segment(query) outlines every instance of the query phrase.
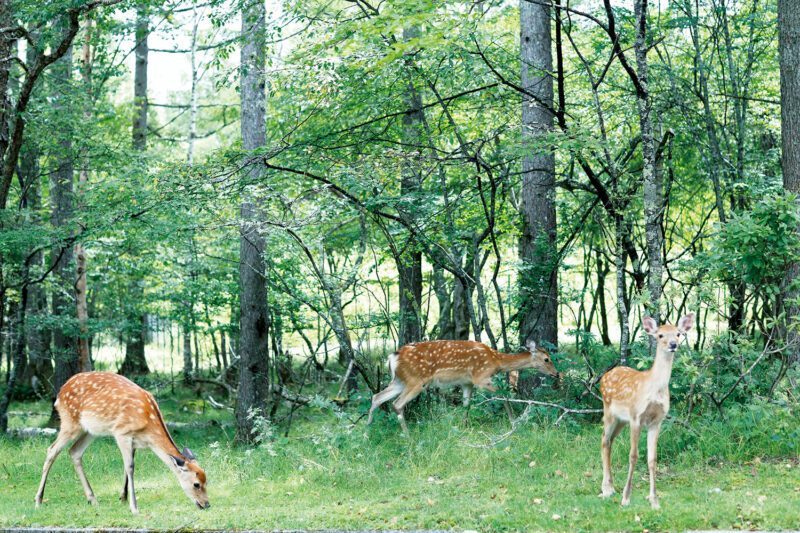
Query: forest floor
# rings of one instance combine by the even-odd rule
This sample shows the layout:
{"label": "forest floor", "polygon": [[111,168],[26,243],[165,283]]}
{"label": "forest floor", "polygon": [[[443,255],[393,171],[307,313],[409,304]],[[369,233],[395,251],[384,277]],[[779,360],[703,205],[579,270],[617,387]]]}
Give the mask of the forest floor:
{"label": "forest floor", "polygon": [[[643,437],[630,507],[621,508],[618,497],[599,499],[602,472],[599,445],[601,429],[595,421],[570,421],[555,428],[547,413],[535,413],[500,444],[489,445],[510,429],[505,417],[474,406],[466,426],[461,424],[462,408],[438,402],[419,401],[410,414],[411,439],[402,436],[395,418],[382,412],[368,428],[358,416],[367,406],[363,398],[344,413],[323,406],[299,411],[287,439],[282,427],[262,426],[266,443],[253,449],[233,446],[232,413],[187,398],[158,398],[165,417],[169,422],[202,422],[197,426],[183,426],[171,431],[178,446],[190,446],[207,474],[211,509],[200,511],[185,497],[176,480],[151,452],[139,453],[136,459],[136,492],[141,514],[134,516],[119,498],[123,464],[113,439],[97,439],[84,456],[85,469],[99,501],[97,508],[87,504],[68,455],[62,453],[51,471],[42,507],[35,509],[33,503],[47,447],[54,437],[14,438],[0,437],[0,527],[113,527],[177,529],[462,529],[482,531],[581,530],[800,529],[800,466],[796,452],[769,456],[750,440],[721,432],[720,428],[689,430],[668,420],[659,441],[658,487],[662,509],[652,510],[646,498],[648,486]],[[42,425],[50,406],[39,403],[12,403],[11,427]],[[626,429],[614,445],[613,459],[616,488],[620,492],[627,472],[629,440]]]}

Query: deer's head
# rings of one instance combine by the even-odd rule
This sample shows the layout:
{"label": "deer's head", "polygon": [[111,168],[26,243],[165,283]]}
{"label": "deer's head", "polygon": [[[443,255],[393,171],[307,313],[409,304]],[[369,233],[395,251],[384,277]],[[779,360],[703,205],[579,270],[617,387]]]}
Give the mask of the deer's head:
{"label": "deer's head", "polygon": [[669,324],[665,324],[659,327],[654,319],[650,317],[644,317],[642,323],[644,330],[657,341],[658,351],[664,353],[671,355],[677,350],[680,343],[686,338],[686,334],[691,328],[693,324],[695,316],[693,312],[682,317],[678,322],[677,326]]}
{"label": "deer's head", "polygon": [[537,346],[535,341],[531,339],[526,342],[524,349],[530,353],[530,357],[529,366],[545,374],[551,375],[559,378],[559,373],[555,367],[549,354],[543,349]]}
{"label": "deer's head", "polygon": [[210,503],[206,491],[206,476],[204,471],[199,466],[192,452],[188,447],[185,446],[180,457],[170,455],[175,466],[175,472],[181,486],[187,496],[201,509],[210,508]]}

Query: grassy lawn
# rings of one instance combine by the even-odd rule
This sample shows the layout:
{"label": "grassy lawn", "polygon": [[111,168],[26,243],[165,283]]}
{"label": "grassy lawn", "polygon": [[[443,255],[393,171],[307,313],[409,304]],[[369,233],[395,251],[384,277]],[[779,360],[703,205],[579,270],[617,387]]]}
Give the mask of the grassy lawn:
{"label": "grassy lawn", "polygon": [[[212,508],[201,512],[185,497],[174,477],[150,451],[137,454],[136,486],[140,515],[131,516],[127,503],[118,501],[122,478],[122,461],[112,439],[97,439],[84,456],[85,470],[101,505],[88,506],[67,453],[60,455],[51,472],[43,506],[35,510],[33,502],[46,449],[53,438],[0,439],[0,526],[102,526],[213,529],[416,528],[494,530],[675,530],[694,528],[788,529],[800,527],[800,469],[796,453],[774,453],[783,449],[765,436],[765,448],[715,429],[695,433],[668,422],[660,438],[658,486],[662,507],[658,512],[649,508],[643,436],[631,507],[622,509],[617,499],[599,499],[601,472],[599,443],[601,429],[597,423],[571,421],[564,427],[554,427],[544,413],[536,413],[509,438],[495,447],[485,447],[489,440],[508,431],[507,420],[474,408],[468,426],[461,426],[461,408],[434,404],[430,409],[418,408],[410,416],[412,439],[402,438],[395,420],[382,412],[370,428],[326,410],[308,409],[298,414],[289,439],[277,436],[267,445],[252,449],[231,446],[234,428],[220,425],[172,431],[178,446],[190,445],[208,476]],[[167,421],[232,421],[231,414],[186,401],[166,399],[160,402]],[[621,491],[626,473],[629,438],[626,429],[615,444],[613,456],[616,488]],[[47,404],[13,404],[12,411],[47,411]],[[11,418],[11,427],[40,423],[47,417]]]}

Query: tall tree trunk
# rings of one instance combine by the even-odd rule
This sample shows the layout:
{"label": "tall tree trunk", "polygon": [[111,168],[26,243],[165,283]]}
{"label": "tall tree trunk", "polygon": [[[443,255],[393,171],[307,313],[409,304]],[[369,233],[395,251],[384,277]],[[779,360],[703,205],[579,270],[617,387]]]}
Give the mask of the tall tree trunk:
{"label": "tall tree trunk", "polygon": [[[452,310],[454,334],[453,340],[468,340],[470,337],[470,328],[471,322],[469,309],[474,287],[470,284],[465,282],[458,277],[454,277],[454,281]],[[468,276],[474,277],[474,257],[472,253],[472,246],[467,251],[464,263],[464,270]]]}
{"label": "tall tree trunk", "polygon": [[[240,339],[239,382],[236,408],[237,438],[239,442],[252,442],[254,438],[252,413],[257,412],[266,417],[269,391],[269,344],[270,314],[265,276],[265,264],[262,255],[265,250],[265,242],[258,229],[259,209],[257,198],[246,195],[241,203],[242,232],[240,242]],[[265,32],[265,7],[262,1],[245,4],[242,14],[241,86],[241,133],[244,150],[253,150],[266,145],[265,120],[266,97],[265,92],[265,57],[263,39]],[[256,179],[263,176],[263,169],[253,165],[249,179]]]}
{"label": "tall tree trunk", "polygon": [[8,419],[7,415],[9,406],[18,383],[25,371],[26,322],[26,312],[27,308],[29,265],[26,263],[23,267],[23,275],[24,281],[21,290],[21,298],[18,306],[17,325],[17,330],[13,366],[9,366],[9,371],[6,390],[0,401],[0,436],[5,436],[8,426]]}
{"label": "tall tree trunk", "polygon": [[[553,150],[545,144],[545,136],[552,131],[554,122],[551,35],[551,6],[520,0],[520,37],[521,85],[527,94],[523,94],[521,120],[523,145],[527,154],[522,160],[521,229],[519,252],[522,266],[519,273],[520,308],[519,313],[519,332],[521,345],[530,339],[557,347],[558,341],[557,235],[555,199],[555,162]],[[519,392],[524,396],[530,396],[533,390],[541,384],[541,378],[527,375],[518,381]]]}
{"label": "tall tree trunk", "polygon": [[[76,310],[79,330],[78,347],[79,368],[82,373],[92,370],[92,364],[89,347],[88,313],[87,298],[87,272],[86,251],[82,241],[75,244],[75,251],[77,271],[76,292]],[[88,15],[84,37],[82,61],[82,78],[84,89],[87,93],[85,106],[83,111],[84,119],[91,119],[91,107],[89,103],[91,99],[91,42],[92,20]],[[78,212],[84,210],[83,200],[89,177],[89,160],[85,152],[82,156],[82,161],[78,183]]]}
{"label": "tall tree trunk", "polygon": [[191,87],[190,97],[189,120],[188,147],[187,160],[190,166],[194,161],[194,154],[196,131],[198,100],[197,88],[198,80],[197,57],[197,36],[200,19],[197,10],[197,5],[193,1],[192,6],[192,29],[190,55],[190,65]]}
{"label": "tall tree trunk", "polygon": [[[75,310],[75,265],[72,242],[61,242],[51,252],[51,264],[54,264],[53,273],[56,281],[52,298],[52,315],[57,318],[56,326],[53,330],[53,353],[55,364],[53,380],[55,394],[68,379],[79,371],[77,344],[73,321]],[[59,137],[56,161],[57,165],[50,177],[51,224],[55,228],[69,227],[74,221],[74,192],[73,187],[74,169],[72,149],[72,131],[63,131]],[[68,97],[72,71],[72,52],[71,47],[54,68],[55,74],[55,82],[62,88],[60,93],[55,99],[55,107],[60,114],[66,115],[70,114]],[[69,238],[72,232],[67,230],[65,238]]]}
{"label": "tall tree trunk", "polygon": [[437,299],[439,310],[439,317],[436,328],[438,339],[455,339],[455,332],[453,318],[453,306],[451,296],[453,291],[448,284],[444,274],[444,269],[440,266],[433,264],[434,284],[434,288]]}
{"label": "tall tree trunk", "polygon": [[522,232],[519,244],[520,256],[523,266],[519,274],[520,292],[520,339],[523,343],[531,337],[538,342],[557,346],[558,310],[555,187],[555,160],[551,148],[544,145],[544,138],[553,128],[553,92],[550,6],[522,0],[520,4],[520,26],[521,84],[527,93],[522,96],[522,139],[528,153],[522,160],[522,199],[521,206]]}
{"label": "tall tree trunk", "polygon": [[[399,295],[399,337],[398,341],[400,346],[422,340],[421,322],[422,296],[422,255],[413,236],[409,234],[397,259]],[[401,214],[412,221],[416,215],[421,183],[419,172],[419,156],[421,149],[423,121],[422,112],[422,102],[413,78],[412,69],[408,67],[407,72],[408,81],[404,98],[406,107],[410,111],[402,115],[402,136],[408,148],[401,171],[401,196],[405,199],[404,204],[413,206]],[[403,29],[403,41],[413,40],[419,36],[419,29],[415,27]]]}
{"label": "tall tree trunk", "polygon": [[608,318],[607,313],[605,293],[605,279],[609,272],[610,268],[603,263],[602,255],[598,249],[596,262],[597,268],[597,303],[599,319],[600,336],[604,346],[610,346],[611,342],[609,334]]}
{"label": "tall tree trunk", "polygon": [[663,275],[663,265],[662,256],[663,240],[661,218],[664,202],[663,187],[660,179],[660,173],[656,173],[656,162],[652,107],[652,99],[649,91],[646,32],[647,28],[647,0],[634,0],[635,34],[634,44],[637,67],[637,74],[641,91],[637,91],[637,102],[640,124],[643,165],[642,172],[644,196],[645,224],[645,237],[647,245],[649,266],[648,277],[648,287],[650,294],[650,304],[648,312],[660,325],[661,321],[660,311],[661,283]]}
{"label": "tall tree trunk", "polygon": [[[796,201],[800,202],[800,20],[797,15],[800,11],[800,0],[778,0],[778,22],[781,92],[781,111],[782,167],[784,186],[787,192],[797,195]],[[790,323],[796,324],[800,309],[794,302],[800,294],[797,284],[800,284],[800,262],[795,261],[788,267],[785,279],[784,301],[788,302],[785,319]],[[787,343],[792,344],[798,342],[799,336],[797,330],[787,329]],[[791,351],[791,360],[796,365],[800,359],[800,347],[795,345]],[[797,232],[800,239],[800,227]]]}
{"label": "tall tree trunk", "polygon": [[[36,390],[45,395],[51,394],[53,368],[50,348],[51,342],[51,330],[42,326],[45,317],[49,315],[47,296],[41,283],[28,286],[26,317],[27,329],[26,334],[28,357],[27,371],[21,378],[22,382],[33,386],[38,383]],[[39,164],[40,149],[33,139],[28,138],[23,146],[20,157],[19,174],[20,179],[26,186],[25,200],[31,213],[38,213],[41,209],[41,176]],[[40,249],[32,254],[29,264],[34,273],[38,273],[44,270],[45,255]],[[41,222],[37,216],[37,222]]]}
{"label": "tall tree trunk", "polygon": [[188,325],[182,326],[183,330],[182,336],[183,340],[183,359],[184,363],[183,368],[183,379],[184,383],[189,384],[192,382],[193,372],[193,366],[191,342],[191,332]]}
{"label": "tall tree trunk", "polygon": [[[136,31],[134,83],[134,112],[132,132],[132,142],[134,150],[141,152],[146,151],[148,99],[148,79],[147,74],[149,50],[148,46],[149,24],[149,17],[146,4],[138,3],[136,14]],[[120,369],[120,373],[127,376],[136,375],[141,375],[149,373],[145,355],[147,328],[146,316],[142,308],[144,297],[144,280],[131,280],[129,287],[130,294],[129,298],[132,308],[129,312],[129,326],[132,331],[127,335],[125,357]]]}

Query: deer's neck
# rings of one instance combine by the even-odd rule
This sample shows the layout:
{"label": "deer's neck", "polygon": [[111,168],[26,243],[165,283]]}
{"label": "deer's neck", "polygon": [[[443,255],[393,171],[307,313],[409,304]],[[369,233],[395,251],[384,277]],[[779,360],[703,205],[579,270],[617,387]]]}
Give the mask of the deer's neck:
{"label": "deer's neck", "polygon": [[654,362],[649,372],[649,379],[656,390],[668,387],[671,376],[672,369],[675,353],[659,349],[656,354]]}
{"label": "deer's neck", "polygon": [[496,351],[495,354],[499,362],[498,372],[507,372],[524,369],[529,367],[530,356],[530,352],[523,352],[512,354],[508,354]]}
{"label": "deer's neck", "polygon": [[162,438],[157,441],[152,443],[151,449],[173,473],[177,475],[178,471],[174,461],[170,456],[181,457],[183,456],[172,443],[170,439]]}

